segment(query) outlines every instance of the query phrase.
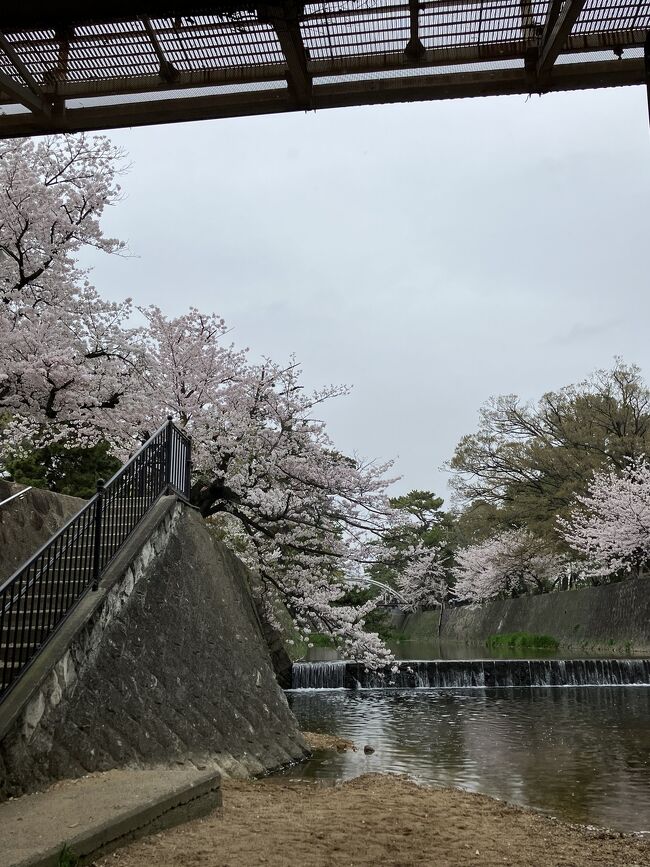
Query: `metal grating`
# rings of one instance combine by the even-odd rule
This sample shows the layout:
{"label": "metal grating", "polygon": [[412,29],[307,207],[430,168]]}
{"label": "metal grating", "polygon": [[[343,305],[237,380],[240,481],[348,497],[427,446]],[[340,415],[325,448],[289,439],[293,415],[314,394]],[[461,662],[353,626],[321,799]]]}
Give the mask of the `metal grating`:
{"label": "metal grating", "polygon": [[340,12],[341,3],[324,3],[306,7],[305,18],[300,27],[304,43],[311,61],[322,60],[326,61],[359,56],[395,54],[402,53],[409,38],[409,5],[396,5],[356,8]]}
{"label": "metal grating", "polygon": [[649,4],[640,0],[627,0],[627,2],[614,2],[614,0],[587,0],[581,13],[572,31],[573,35],[593,34],[619,32],[623,31],[646,30],[650,29],[650,8]]}
{"label": "metal grating", "polygon": [[92,12],[66,3],[66,13],[0,10],[0,136],[72,130],[384,102],[509,93],[524,93],[646,83],[643,51],[650,25],[650,0],[381,0],[331,0],[303,5],[294,0],[275,0],[275,5],[254,7],[220,3],[204,4],[197,8],[181,3],[175,16],[153,0],[142,0],[147,16],[112,16],[106,3],[94,3]]}
{"label": "metal grating", "polygon": [[190,22],[175,23],[173,19],[158,19],[151,22],[165,56],[178,70],[185,71],[208,70],[214,68],[235,67],[240,65],[283,64],[284,58],[280,45],[272,26],[259,23],[253,13],[244,13],[234,22],[226,22],[215,16],[198,16]]}
{"label": "metal grating", "polygon": [[[524,17],[521,2],[503,2],[492,0],[492,2],[459,4],[451,2],[444,4],[433,3],[425,4],[421,16],[421,38],[425,48],[452,48],[472,46],[477,47],[519,41],[523,42],[534,38],[530,32],[535,16],[530,13]],[[537,23],[543,23],[540,17]]]}

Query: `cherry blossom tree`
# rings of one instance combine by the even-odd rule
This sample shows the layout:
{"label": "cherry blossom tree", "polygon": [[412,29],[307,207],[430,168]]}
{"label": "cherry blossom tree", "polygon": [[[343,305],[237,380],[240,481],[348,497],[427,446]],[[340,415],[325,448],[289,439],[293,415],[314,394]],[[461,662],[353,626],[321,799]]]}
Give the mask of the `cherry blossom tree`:
{"label": "cherry blossom tree", "polygon": [[360,575],[378,555],[377,541],[394,518],[387,497],[389,463],[369,464],[336,451],[317,412],[325,401],[347,394],[348,388],[331,386],[311,393],[302,386],[300,368],[293,358],[284,366],[267,359],[257,365],[249,362],[246,353],[227,342],[227,329],[222,319],[193,310],[178,318],[167,318],[158,308],[143,309],[148,322],[145,340],[149,357],[139,404],[145,409],[139,427],[148,428],[148,417],[159,419],[164,411],[171,411],[192,436],[194,463],[192,498],[204,516],[216,522],[223,537],[259,576],[269,616],[275,620],[278,604],[286,605],[304,637],[311,631],[330,632],[345,653],[368,664],[381,665],[391,660],[377,636],[363,630],[365,616],[376,606],[373,600],[357,608],[339,603],[347,590],[342,578]]}
{"label": "cherry blossom tree", "polygon": [[443,606],[449,591],[449,564],[451,560],[450,538],[452,529],[452,519],[450,514],[442,510],[443,500],[430,491],[413,490],[404,495],[391,498],[389,502],[394,512],[392,524],[382,535],[383,549],[369,570],[370,577],[397,589],[402,597],[401,607],[407,611]]}
{"label": "cherry blossom tree", "polygon": [[252,364],[247,353],[228,342],[226,325],[219,317],[194,310],[172,319],[155,307],[140,309],[145,326],[130,328],[131,302],[108,304],[97,294],[75,257],[87,245],[118,254],[123,245],[102,235],[100,221],[103,211],[120,197],[116,179],[121,156],[105,138],[69,137],[7,143],[0,146],[0,246],[0,339],[4,343],[0,374],[0,411],[9,412],[10,422],[3,430],[2,449],[59,441],[76,446],[108,440],[116,454],[126,456],[171,412],[193,437],[195,462],[192,498],[205,517],[218,522],[221,533],[258,575],[270,617],[280,604],[287,606],[303,636],[312,631],[330,631],[347,655],[376,667],[392,659],[376,634],[365,632],[364,619],[376,602],[356,606],[342,604],[346,577],[360,574],[380,556],[382,536],[395,520],[387,497],[390,463],[367,462],[340,453],[329,438],[319,410],[326,401],[345,395],[348,388],[332,386],[309,393],[302,383],[300,368],[293,358],[284,366],[268,359]]}
{"label": "cherry blossom tree", "polygon": [[567,544],[586,560],[585,570],[589,576],[610,576],[617,573],[626,572],[637,575],[650,564],[650,467],[644,456],[629,461],[622,472],[613,470],[595,473],[585,495],[576,497],[575,506],[569,518],[558,520],[559,529]]}
{"label": "cherry blossom tree", "polygon": [[100,223],[104,209],[119,200],[120,188],[116,181],[123,155],[106,138],[68,135],[53,138],[16,140],[0,143],[0,341],[3,350],[0,371],[0,411],[9,411],[12,421],[7,435],[13,444],[29,437],[67,438],[73,430],[77,439],[98,430],[104,410],[113,410],[121,400],[124,407],[131,387],[130,380],[141,356],[135,332],[125,327],[132,309],[128,300],[119,304],[104,301],[89,283],[87,272],[80,268],[75,257],[83,247],[93,247],[110,254],[121,252],[124,244],[103,234]]}
{"label": "cherry blossom tree", "polygon": [[499,533],[484,541],[458,550],[455,556],[456,564],[452,571],[456,580],[453,594],[460,601],[481,602],[497,598],[505,598],[532,592],[543,592],[556,582],[564,566],[562,558],[545,550],[544,543],[524,529],[511,529]]}
{"label": "cherry blossom tree", "polygon": [[441,546],[427,546],[420,544],[413,547],[404,552],[404,566],[397,575],[396,583],[404,601],[401,606],[406,612],[443,606],[449,597],[450,591],[448,582],[445,553]]}

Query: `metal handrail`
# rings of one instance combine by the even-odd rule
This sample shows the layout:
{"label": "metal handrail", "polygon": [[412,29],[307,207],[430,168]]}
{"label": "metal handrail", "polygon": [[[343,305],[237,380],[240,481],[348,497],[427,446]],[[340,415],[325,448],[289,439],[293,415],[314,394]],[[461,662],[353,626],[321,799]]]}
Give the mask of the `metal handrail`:
{"label": "metal handrail", "polygon": [[1,507],[14,500],[22,497],[29,491],[33,489],[33,486],[29,486],[14,494],[2,501],[0,501],[0,507]]}
{"label": "metal handrail", "polygon": [[[21,590],[18,596],[13,597],[0,612],[4,615],[10,609],[12,604],[18,598],[25,595],[45,573],[46,569],[42,568],[33,575]],[[62,534],[64,530],[74,523],[87,508],[89,503],[78,512],[47,542],[36,552],[32,559],[37,558],[45,553],[52,547],[52,543],[55,538]],[[83,530],[81,528],[74,530],[75,534],[72,539],[67,540],[64,549],[58,552],[59,556],[63,553],[67,553],[72,543],[78,539]],[[24,569],[24,565],[0,585],[0,597],[18,573]]]}
{"label": "metal handrail", "polygon": [[0,594],[2,594],[15,578],[33,561],[35,561],[45,553],[59,537],[62,537],[67,530],[80,518],[82,514],[89,510],[97,495],[96,494],[82,506],[81,509],[65,522],[53,536],[39,548],[31,558],[3,582],[0,586]]}
{"label": "metal handrail", "polygon": [[[114,473],[114,475],[104,482],[104,488],[107,488],[131,466],[138,457],[142,455],[159,435],[167,428],[173,417],[169,416],[167,421],[156,430],[139,448],[127,461],[123,466]],[[174,424],[174,429],[180,434],[186,435],[178,428]]]}
{"label": "metal handrail", "polygon": [[174,492],[189,500],[191,475],[191,440],[185,432],[176,427],[170,415],[167,420],[107,483],[99,480],[96,494],[73,516],[25,563],[0,585],[0,702],[4,698],[73,608],[88,591],[97,589],[100,578],[139,524],[163,494]]}
{"label": "metal handrail", "polygon": [[[0,585],[0,594],[31,562],[36,560],[41,556],[61,537],[66,533],[69,529],[84,513],[92,508],[99,496],[98,491],[83,505],[79,511],[69,518],[49,540],[40,547],[32,557]],[[107,482],[102,482],[101,485],[104,491],[118,479],[149,446],[155,438],[161,434],[168,426],[169,420],[159,428],[138,450]]]}

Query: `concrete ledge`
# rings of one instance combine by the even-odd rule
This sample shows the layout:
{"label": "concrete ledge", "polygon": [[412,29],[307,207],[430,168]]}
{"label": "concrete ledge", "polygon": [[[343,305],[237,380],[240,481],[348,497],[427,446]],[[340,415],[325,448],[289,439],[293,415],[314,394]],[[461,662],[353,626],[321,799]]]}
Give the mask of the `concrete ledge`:
{"label": "concrete ledge", "polygon": [[220,776],[214,770],[200,771],[191,765],[178,768],[159,768],[147,770],[117,770],[55,785],[48,791],[11,800],[0,805],[0,867],[57,867],[64,846],[84,864],[144,836],[206,814],[221,805]]}

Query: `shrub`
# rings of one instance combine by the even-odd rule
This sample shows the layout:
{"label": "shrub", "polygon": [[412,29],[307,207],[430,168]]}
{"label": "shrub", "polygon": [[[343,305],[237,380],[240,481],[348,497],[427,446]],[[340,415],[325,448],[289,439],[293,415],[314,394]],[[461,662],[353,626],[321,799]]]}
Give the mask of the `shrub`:
{"label": "shrub", "polygon": [[558,641],[554,638],[548,635],[537,635],[524,632],[509,633],[497,634],[489,636],[486,643],[488,647],[493,648],[505,647],[516,648],[557,649],[559,645]]}

